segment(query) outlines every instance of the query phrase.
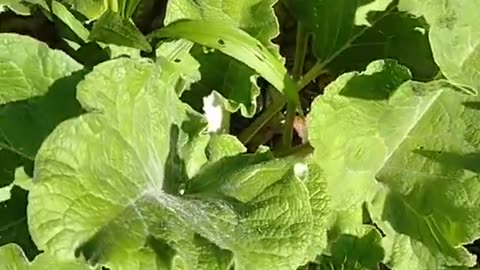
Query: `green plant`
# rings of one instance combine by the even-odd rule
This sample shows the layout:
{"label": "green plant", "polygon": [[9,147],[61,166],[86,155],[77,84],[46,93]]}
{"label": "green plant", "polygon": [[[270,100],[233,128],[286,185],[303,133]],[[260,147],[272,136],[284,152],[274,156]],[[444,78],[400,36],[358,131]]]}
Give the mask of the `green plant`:
{"label": "green plant", "polygon": [[[0,269],[221,269],[468,269],[475,266],[475,257],[465,246],[480,237],[480,99],[476,91],[480,88],[480,31],[475,28],[480,0],[397,0],[356,1],[350,0],[241,0],[168,0],[164,15],[149,11],[164,1],[74,1],[12,0],[0,2],[0,10],[26,15],[39,14],[55,27],[56,38],[47,44],[29,36],[12,33],[0,33],[0,246]],[[293,36],[279,30],[295,17]],[[252,119],[244,125],[233,127],[240,119]],[[294,51],[286,42],[294,37]],[[272,134],[276,132],[282,135],[279,141]]]}

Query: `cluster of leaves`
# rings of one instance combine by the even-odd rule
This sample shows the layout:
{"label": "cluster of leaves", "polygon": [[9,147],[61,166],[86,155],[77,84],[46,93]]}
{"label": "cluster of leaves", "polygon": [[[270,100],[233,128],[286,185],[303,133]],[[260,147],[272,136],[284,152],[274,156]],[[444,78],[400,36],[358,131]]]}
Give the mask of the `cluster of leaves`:
{"label": "cluster of leaves", "polygon": [[[193,270],[266,269],[467,269],[475,265],[475,257],[463,246],[480,237],[480,101],[480,28],[474,26],[480,13],[480,0],[283,0],[168,0],[0,0],[0,12],[42,16],[55,28],[58,43],[48,45],[30,36],[13,33],[0,33],[0,269],[189,269]],[[291,53],[282,41],[279,46],[273,42],[286,20],[296,18],[295,50]],[[282,142],[252,148],[252,142],[264,141],[270,127],[281,128]],[[233,115],[253,120],[237,134],[229,126]],[[305,108],[304,87],[317,92],[314,101]],[[336,78],[324,90],[315,82],[327,74]],[[298,128],[298,120],[306,114],[306,126]],[[295,129],[304,142],[296,147]],[[157,9],[162,1],[166,6],[164,14]]]}

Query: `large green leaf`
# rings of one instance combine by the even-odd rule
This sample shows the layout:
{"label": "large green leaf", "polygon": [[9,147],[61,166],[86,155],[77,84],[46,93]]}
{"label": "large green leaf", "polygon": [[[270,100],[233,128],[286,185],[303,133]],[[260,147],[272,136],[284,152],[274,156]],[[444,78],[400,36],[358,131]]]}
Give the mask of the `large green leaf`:
{"label": "large green leaf", "polygon": [[26,212],[27,196],[25,191],[15,186],[16,178],[14,174],[17,167],[25,166],[31,169],[32,163],[41,144],[50,133],[61,121],[81,113],[81,108],[75,97],[75,88],[82,75],[79,70],[83,67],[62,52],[49,49],[46,45],[31,38],[14,34],[0,34],[0,105],[0,129],[1,133],[0,142],[0,178],[1,187],[5,187],[5,191],[11,193],[8,200],[2,203],[0,230],[0,244],[11,242],[19,243],[30,258],[38,252],[31,240],[28,232]]}
{"label": "large green leaf", "polygon": [[431,80],[438,72],[432,54],[428,40],[426,27],[421,19],[410,17],[406,14],[397,11],[391,0],[360,1],[348,0],[328,0],[324,1],[306,0],[292,0],[286,2],[307,32],[313,34],[313,50],[318,59],[317,68],[337,73],[365,68],[369,62],[377,59],[394,58],[411,69],[414,77],[423,80]]}
{"label": "large green leaf", "polygon": [[348,49],[357,38],[363,35],[368,28],[373,26],[381,20],[383,16],[377,16],[374,20],[370,20],[369,16],[372,13],[385,11],[392,0],[357,1],[355,0],[327,0],[323,1],[307,0],[289,0],[287,2],[292,11],[304,27],[306,31],[313,34],[313,48],[315,54],[324,67],[328,64],[346,49]]}
{"label": "large green leaf", "polygon": [[[311,142],[315,149],[315,159],[321,166],[328,180],[328,189],[332,199],[333,208],[337,210],[359,208],[363,202],[371,202],[371,218],[393,238],[407,235],[411,254],[426,255],[420,259],[426,263],[426,268],[433,269],[446,265],[472,265],[473,260],[461,245],[467,243],[480,236],[479,201],[472,200],[479,189],[478,150],[480,146],[478,97],[464,94],[461,89],[444,81],[425,83],[410,81],[411,75],[407,69],[393,61],[377,61],[369,65],[365,72],[344,74],[326,89],[325,95],[315,99],[309,119],[309,133]],[[394,261],[391,266],[406,265],[404,261]],[[393,229],[387,231],[387,225]]]}
{"label": "large green leaf", "polygon": [[[480,90],[480,30],[477,26],[477,22],[480,12],[478,8],[480,1],[476,0],[465,1],[461,0],[447,0],[441,1],[429,0],[425,1],[413,0],[401,0],[399,5],[400,9],[409,11],[417,15],[423,15],[429,24],[430,28],[429,36],[435,60],[441,69],[442,73],[449,79],[461,84]],[[454,56],[452,58],[452,52],[454,52]]]}
{"label": "large green leaf", "polygon": [[82,77],[82,66],[62,52],[49,49],[46,45],[29,37],[12,34],[0,34],[0,65],[2,69],[0,75],[0,104],[5,104],[0,107],[0,126],[2,133],[0,140],[0,146],[16,153],[27,159],[33,160],[36,152],[42,142],[59,122],[81,113],[81,109],[75,97],[75,87]]}
{"label": "large green leaf", "polygon": [[83,68],[79,64],[69,57],[64,52],[49,49],[47,45],[37,41],[29,37],[16,34],[2,33],[0,37],[0,104],[27,99],[32,97],[44,95],[55,81],[72,73]]}
{"label": "large green leaf", "polygon": [[[275,266],[275,269],[294,269],[305,262],[310,250],[313,220],[307,188],[298,180],[302,179],[292,170],[293,159],[285,159],[267,160],[271,157],[268,153],[226,157],[215,163],[207,165],[205,169],[193,179],[187,189],[187,193],[203,197],[223,197],[229,200],[245,203],[240,212],[240,227],[234,231],[238,248],[233,251],[235,255],[235,265],[240,269],[263,269]],[[326,227],[317,227],[319,232]]]}
{"label": "large green leaf", "polygon": [[[207,160],[205,152],[209,138],[202,133],[206,125],[201,116],[179,100],[173,86],[165,84],[166,72],[161,65],[146,60],[118,59],[98,65],[78,87],[78,97],[82,104],[90,113],[62,123],[44,143],[36,159],[35,183],[30,192],[28,212],[32,236],[39,248],[64,258],[72,258],[78,254],[113,269],[139,269],[146,263],[152,269],[163,269],[176,266],[186,269],[227,269],[232,259],[237,269],[262,269],[273,266],[277,269],[293,269],[303,262],[310,239],[312,220],[308,192],[302,181],[284,164],[266,180],[260,172],[257,178],[249,176],[248,180],[269,182],[259,190],[252,190],[245,202],[222,196],[210,196],[201,189],[194,195],[184,190],[184,184]],[[235,178],[232,173],[229,181],[239,181],[238,188],[248,190],[241,185],[242,179]],[[253,166],[249,173],[255,175],[259,169]]]}
{"label": "large green leaf", "polygon": [[20,247],[14,244],[10,244],[0,247],[0,263],[1,269],[10,270],[26,270],[30,269],[35,270],[46,270],[50,269],[63,270],[84,270],[93,269],[85,263],[78,261],[64,261],[58,260],[54,257],[42,254],[37,257],[31,262],[28,261]]}
{"label": "large green leaf", "polygon": [[339,72],[364,69],[371,61],[379,59],[393,58],[399,61],[399,63],[407,67],[411,70],[413,78],[417,80],[426,81],[433,79],[438,73],[438,68],[434,60],[430,46],[427,27],[421,18],[416,18],[406,13],[387,10],[389,11],[370,16],[370,21],[377,22],[368,28],[359,36],[330,63],[327,68],[332,72]]}
{"label": "large green leaf", "polygon": [[[278,48],[272,44],[271,40],[279,34],[278,23],[272,8],[277,0],[204,0],[200,1],[184,0],[173,0],[168,2],[165,24],[170,24],[178,20],[187,19],[217,22],[229,26],[241,28],[262,43],[271,52],[279,58]],[[227,109],[234,111],[240,110],[244,116],[252,116],[256,109],[256,98],[260,92],[256,82],[255,72],[250,69],[242,63],[217,52],[205,54],[202,50],[195,50],[194,56],[201,64],[202,81],[194,85],[192,91],[184,93],[184,99],[194,106],[197,110],[201,110],[201,97],[205,97],[213,91],[219,92],[226,100]],[[225,78],[219,81],[218,77]]]}

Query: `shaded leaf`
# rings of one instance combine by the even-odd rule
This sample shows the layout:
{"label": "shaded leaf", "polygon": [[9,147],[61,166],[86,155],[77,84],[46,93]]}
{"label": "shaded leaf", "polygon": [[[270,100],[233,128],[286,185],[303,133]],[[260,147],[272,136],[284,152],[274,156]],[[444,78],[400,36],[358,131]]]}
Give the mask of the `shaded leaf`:
{"label": "shaded leaf", "polygon": [[61,51],[53,50],[49,49],[47,45],[29,37],[16,34],[2,33],[0,36],[0,73],[0,104],[27,99],[35,96],[39,96],[47,93],[52,83],[61,78],[81,69],[81,65],[76,62]]}
{"label": "shaded leaf", "polygon": [[332,255],[331,257],[322,256],[320,264],[321,269],[332,269],[371,270],[377,270],[379,264],[382,260],[384,256],[384,251],[381,245],[381,235],[376,230],[371,228],[369,229],[365,228],[363,234],[360,236],[345,234],[340,236],[333,244],[331,249]]}
{"label": "shaded leaf", "polygon": [[[430,26],[429,37],[435,60],[445,77],[459,84],[474,88],[475,89],[480,89],[480,64],[478,60],[480,57],[480,31],[477,26],[477,19],[480,14],[478,7],[480,1],[476,0],[470,1],[455,0],[437,1],[400,0],[399,5],[400,9],[409,11],[417,15],[423,15]],[[454,56],[452,58],[452,52],[454,52]]]}
{"label": "shaded leaf", "polygon": [[61,3],[66,5],[72,9],[80,13],[90,20],[94,20],[99,18],[108,8],[108,6],[111,2],[113,4],[117,2],[117,0],[112,1],[94,0],[60,0]]}
{"label": "shaded leaf", "polygon": [[143,35],[129,19],[122,18],[119,14],[109,10],[107,10],[95,23],[90,34],[89,39],[115,45],[136,48],[147,52],[151,52],[152,48]]}
{"label": "shaded leaf", "polygon": [[392,58],[396,59],[401,64],[407,67],[411,70],[413,78],[417,80],[426,81],[433,79],[439,71],[433,58],[428,37],[428,28],[421,18],[415,18],[411,15],[393,10],[371,16],[370,20],[373,21],[379,20],[374,25],[366,29],[364,33],[351,42],[350,46],[344,50],[328,65],[328,70],[335,72],[342,71],[360,70],[364,69],[370,62],[377,59]]}
{"label": "shaded leaf", "polygon": [[[287,2],[289,7],[304,27],[305,31],[313,34],[313,50],[321,65],[324,69],[338,56],[351,47],[354,42],[366,32],[369,28],[374,26],[386,15],[394,8],[389,6],[392,0],[359,1],[351,0],[328,0],[324,1],[304,0],[291,0]],[[376,16],[372,21],[369,16],[373,13],[386,11],[388,7],[388,11],[381,16]]]}
{"label": "shaded leaf", "polygon": [[13,186],[10,191],[11,194],[10,199],[0,203],[0,215],[1,219],[0,226],[0,246],[10,243],[15,243],[22,247],[26,255],[29,259],[33,259],[39,252],[36,246],[33,242],[30,236],[26,214],[27,202],[27,192],[19,187]]}

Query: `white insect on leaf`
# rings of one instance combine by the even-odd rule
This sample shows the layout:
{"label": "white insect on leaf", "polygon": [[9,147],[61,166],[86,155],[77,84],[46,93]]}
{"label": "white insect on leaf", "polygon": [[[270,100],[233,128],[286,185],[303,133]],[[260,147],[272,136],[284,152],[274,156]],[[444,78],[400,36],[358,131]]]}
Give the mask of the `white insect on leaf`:
{"label": "white insect on leaf", "polygon": [[228,117],[229,117],[228,113],[225,109],[221,96],[217,92],[213,91],[211,94],[203,98],[203,106],[204,114],[207,120],[208,124],[208,132],[213,133],[220,133],[228,128]]}

